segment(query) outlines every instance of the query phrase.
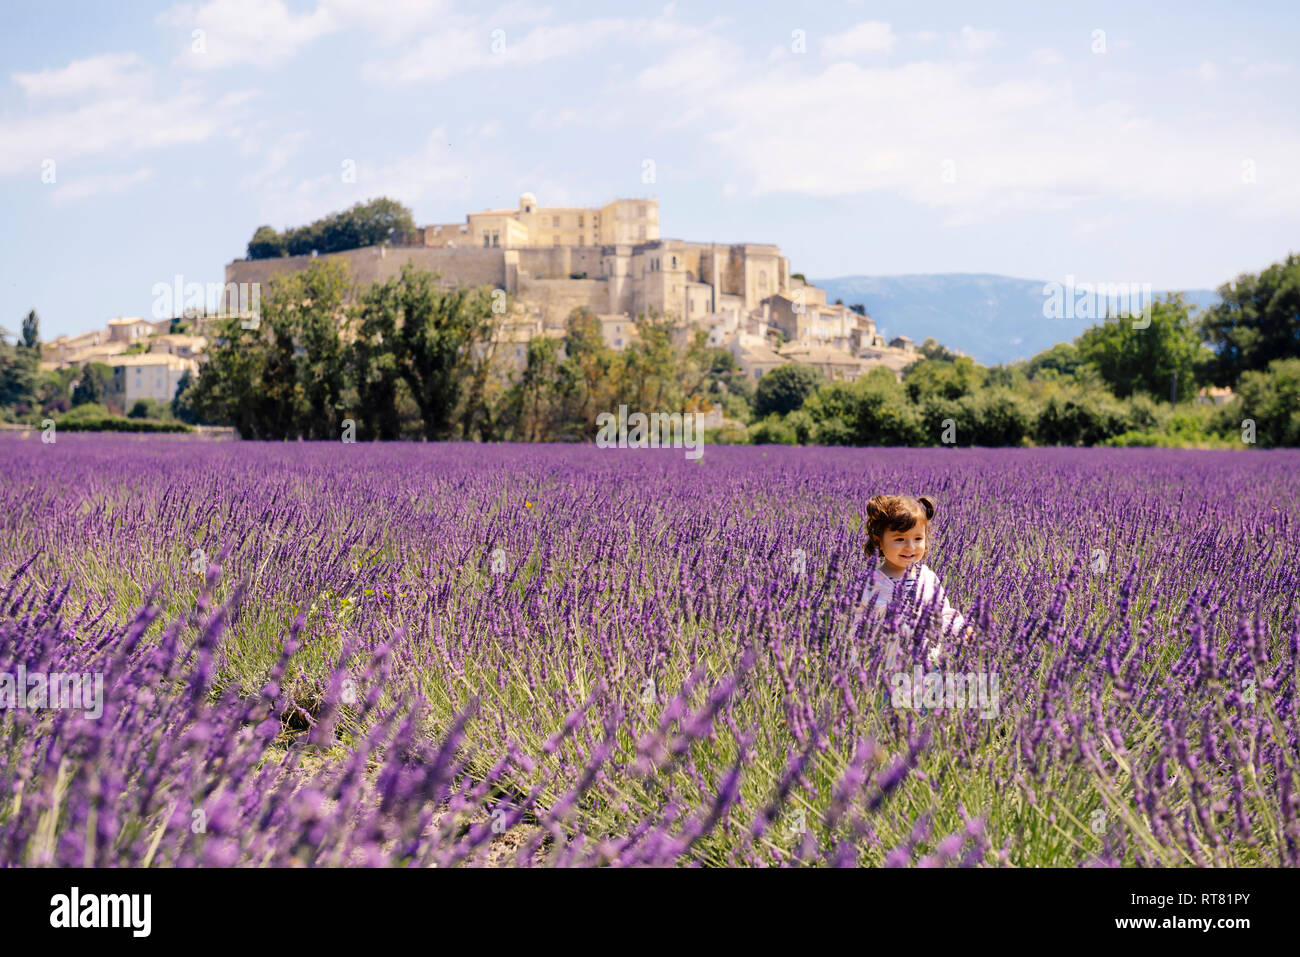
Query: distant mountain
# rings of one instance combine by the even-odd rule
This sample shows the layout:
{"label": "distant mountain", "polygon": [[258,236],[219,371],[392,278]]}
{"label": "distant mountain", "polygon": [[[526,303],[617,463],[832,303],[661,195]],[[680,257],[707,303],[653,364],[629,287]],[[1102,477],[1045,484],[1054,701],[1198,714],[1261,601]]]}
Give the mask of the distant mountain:
{"label": "distant mountain", "polygon": [[[982,364],[997,364],[1031,356],[1059,342],[1072,340],[1097,320],[1089,318],[1045,318],[1044,313],[1044,282],[990,274],[916,274],[889,276],[854,276],[808,280],[826,291],[828,303],[840,298],[847,306],[862,302],[882,333],[890,337],[906,334],[919,345],[926,337],[933,337],[943,344],[969,354]],[[1183,290],[1187,302],[1203,309],[1220,301],[1213,289]],[[1165,292],[1154,290],[1157,299]]]}

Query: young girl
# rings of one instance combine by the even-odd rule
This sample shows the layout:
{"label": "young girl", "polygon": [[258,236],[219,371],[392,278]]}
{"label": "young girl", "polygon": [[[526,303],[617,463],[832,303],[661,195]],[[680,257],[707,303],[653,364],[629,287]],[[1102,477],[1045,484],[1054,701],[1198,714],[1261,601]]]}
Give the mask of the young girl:
{"label": "young girl", "polygon": [[[929,549],[930,541],[928,525],[935,515],[937,505],[928,497],[911,498],[897,495],[876,495],[867,503],[867,540],[865,548],[867,558],[877,554],[881,560],[864,590],[854,627],[863,614],[883,618],[891,602],[896,598],[905,603],[899,629],[904,635],[910,635],[924,609],[937,602],[941,612],[943,636],[959,637],[966,629],[965,618],[951,606],[935,572],[921,562]],[[934,663],[943,649],[939,640],[929,652],[929,660]]]}

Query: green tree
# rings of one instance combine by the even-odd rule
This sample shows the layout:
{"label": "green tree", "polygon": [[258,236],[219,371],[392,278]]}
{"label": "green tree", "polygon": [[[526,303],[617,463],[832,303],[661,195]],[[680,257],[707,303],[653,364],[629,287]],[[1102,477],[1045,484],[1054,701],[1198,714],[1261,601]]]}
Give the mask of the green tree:
{"label": "green tree", "polygon": [[982,389],[975,394],[963,397],[959,402],[965,414],[969,429],[968,444],[987,447],[1020,446],[1031,434],[1037,418],[1031,402],[1024,396],[1009,388],[994,387]]}
{"label": "green tree", "polygon": [[462,398],[475,347],[485,348],[494,326],[490,296],[461,287],[451,290],[438,289],[433,275],[405,264],[400,275],[369,287],[360,300],[360,326],[382,336],[383,341],[393,343],[392,355],[396,370],[420,411],[422,435],[431,441],[451,437],[454,417]]}
{"label": "green tree", "polygon": [[818,444],[837,445],[841,444],[898,446],[917,445],[927,441],[918,408],[909,402],[903,386],[887,367],[877,366],[851,383],[833,382],[825,384],[806,400],[803,407],[813,421],[812,441]]}
{"label": "green tree", "polygon": [[1244,434],[1243,427],[1248,419],[1254,422],[1255,442],[1262,447],[1292,447],[1300,445],[1300,358],[1272,360],[1265,370],[1249,370],[1243,373],[1238,385],[1236,398],[1224,407],[1222,419],[1225,423],[1225,433],[1234,438]]}
{"label": "green tree", "polygon": [[324,254],[386,243],[399,244],[411,242],[417,232],[411,211],[399,202],[384,197],[358,203],[346,210],[330,214],[309,224],[286,230],[282,235],[267,225],[259,227],[248,244],[248,259],[272,258],[285,255],[303,255],[315,251]]}
{"label": "green tree", "polygon": [[764,418],[772,414],[783,416],[802,407],[807,398],[826,382],[825,378],[819,369],[812,366],[790,363],[766,372],[758,381],[755,393],[754,411],[757,416]]}
{"label": "green tree", "polygon": [[1055,379],[1072,377],[1084,363],[1077,346],[1072,342],[1063,342],[1039,353],[1026,362],[1024,372],[1029,379]]}
{"label": "green tree", "polygon": [[42,351],[39,332],[39,318],[35,310],[30,310],[22,324],[22,337],[21,346],[37,359],[41,357]]}
{"label": "green tree", "polygon": [[0,407],[28,406],[35,402],[39,370],[39,342],[35,349],[28,349],[21,338],[16,344],[10,344],[8,340],[10,333],[0,326]]}
{"label": "green tree", "polygon": [[518,380],[512,384],[504,399],[506,424],[511,436],[519,440],[531,442],[553,440],[558,433],[561,408],[556,386],[560,376],[560,340],[548,336],[538,336],[528,340],[525,366]]}
{"label": "green tree", "polygon": [[106,403],[113,391],[113,369],[104,363],[85,363],[73,388],[72,403],[74,407],[90,403]]}
{"label": "green tree", "polygon": [[970,357],[959,357],[951,361],[929,358],[917,359],[903,370],[903,380],[908,396],[913,402],[919,403],[932,396],[955,400],[974,392],[983,384],[983,370]]}
{"label": "green tree", "polygon": [[791,445],[798,444],[798,437],[794,428],[784,418],[774,413],[749,426],[748,433],[750,442],[755,445],[772,444],[780,444]]}
{"label": "green tree", "polygon": [[629,411],[656,412],[669,412],[682,409],[684,399],[679,381],[681,364],[672,343],[671,328],[667,322],[648,319],[637,322],[637,335],[621,354],[616,373],[618,398],[629,406]]}
{"label": "green tree", "polygon": [[1127,430],[1125,408],[1108,392],[1069,385],[1048,397],[1040,410],[1034,426],[1034,438],[1040,445],[1094,445]]}
{"label": "green tree", "polygon": [[349,351],[351,378],[357,397],[357,419],[362,434],[383,441],[397,440],[401,434],[401,418],[399,412],[399,397],[404,387],[396,351],[399,342],[396,332],[397,313],[392,300],[384,306],[368,305],[363,301],[358,311],[357,331]]}
{"label": "green tree", "polygon": [[[264,419],[265,399],[261,389],[269,337],[269,328],[246,329],[239,317],[231,317],[221,321],[214,332],[197,380],[185,390],[195,415],[203,421],[235,427],[242,438],[255,439],[280,438],[270,430]],[[269,296],[262,299],[264,307]]]}
{"label": "green tree", "polygon": [[260,321],[255,328],[236,316],[222,322],[196,384],[187,391],[194,414],[205,420],[231,424],[246,438],[273,439],[293,438],[334,439],[341,435],[347,358],[339,333],[350,317],[344,301],[351,285],[345,264],[317,261],[304,271],[274,276],[261,305]]}
{"label": "green tree", "polygon": [[1221,302],[1208,310],[1202,318],[1201,330],[1214,353],[1206,366],[1207,379],[1217,385],[1234,385],[1246,371],[1266,369],[1273,360],[1300,357],[1300,255],[1292,253],[1283,261],[1273,264],[1258,274],[1241,274],[1235,282],[1222,285],[1218,291]]}
{"label": "green tree", "polygon": [[959,358],[956,354],[950,351],[933,337],[927,337],[921,344],[917,350],[924,358],[947,362],[951,362]]}
{"label": "green tree", "polygon": [[170,404],[170,410],[172,417],[183,423],[191,425],[197,424],[201,421],[194,407],[193,400],[193,392],[196,381],[190,371],[186,370],[178,381],[176,392]]}
{"label": "green tree", "polygon": [[131,418],[165,420],[171,417],[171,408],[169,404],[150,398],[142,398],[135,401],[126,415]]}
{"label": "green tree", "polygon": [[285,243],[285,238],[269,225],[263,225],[256,230],[247,247],[247,259],[252,260],[281,257],[288,254]]}
{"label": "green tree", "polygon": [[1197,390],[1197,374],[1208,358],[1208,352],[1202,344],[1197,326],[1190,320],[1188,307],[1181,294],[1171,294],[1152,304],[1149,316],[1141,318],[1150,324],[1143,328],[1134,317],[1122,317],[1091,326],[1076,341],[1080,358],[1095,367],[1103,380],[1115,395],[1122,398],[1140,390],[1159,398],[1173,394],[1179,401],[1190,399]]}
{"label": "green tree", "polygon": [[566,333],[563,343],[565,357],[559,368],[557,390],[563,404],[558,425],[560,436],[594,436],[596,416],[603,411],[612,411],[618,395],[626,395],[629,385],[615,371],[622,368],[622,361],[616,352],[604,343],[599,320],[589,310],[581,308],[573,311],[566,321]]}

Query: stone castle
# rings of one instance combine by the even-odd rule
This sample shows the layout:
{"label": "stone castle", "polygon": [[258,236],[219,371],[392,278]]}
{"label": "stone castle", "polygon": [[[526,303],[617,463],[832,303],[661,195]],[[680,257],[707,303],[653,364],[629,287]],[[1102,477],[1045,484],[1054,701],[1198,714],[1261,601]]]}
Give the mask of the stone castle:
{"label": "stone castle", "polygon": [[[788,261],[775,244],[719,244],[660,238],[657,199],[618,199],[599,207],[541,207],[532,193],[523,193],[516,209],[493,209],[468,214],[464,223],[425,226],[416,245],[367,247],[318,257],[346,262],[354,279],[363,285],[397,276],[404,264],[441,274],[443,285],[485,285],[508,292],[522,307],[499,332],[506,360],[521,360],[528,337],[560,334],[571,311],[582,306],[598,316],[609,345],[623,349],[634,335],[637,317],[659,316],[684,329],[707,328],[711,345],[732,349],[746,371],[757,377],[770,368],[792,361],[819,365],[831,378],[852,378],[878,363],[897,370],[916,357],[910,340],[902,336],[886,345],[869,316],[839,304],[827,304],[824,291],[791,274]],[[233,261],[224,272],[228,290],[241,283],[266,283],[274,274],[304,269],[316,256]]]}

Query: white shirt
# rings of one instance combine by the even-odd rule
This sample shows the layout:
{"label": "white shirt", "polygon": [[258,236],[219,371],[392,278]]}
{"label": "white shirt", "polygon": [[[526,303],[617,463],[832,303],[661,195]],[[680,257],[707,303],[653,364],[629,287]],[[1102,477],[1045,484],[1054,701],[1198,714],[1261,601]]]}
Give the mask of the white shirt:
{"label": "white shirt", "polygon": [[[965,618],[950,605],[946,593],[933,570],[923,563],[909,567],[898,579],[887,576],[879,566],[864,588],[858,615],[866,614],[883,619],[890,604],[897,595],[904,604],[904,612],[899,621],[899,631],[909,636],[920,617],[922,610],[938,602],[941,608],[942,632],[946,635],[957,635],[965,628]],[[929,656],[931,662],[935,661],[942,648],[942,643],[936,643]],[[853,628],[855,632],[858,621],[855,617]]]}

